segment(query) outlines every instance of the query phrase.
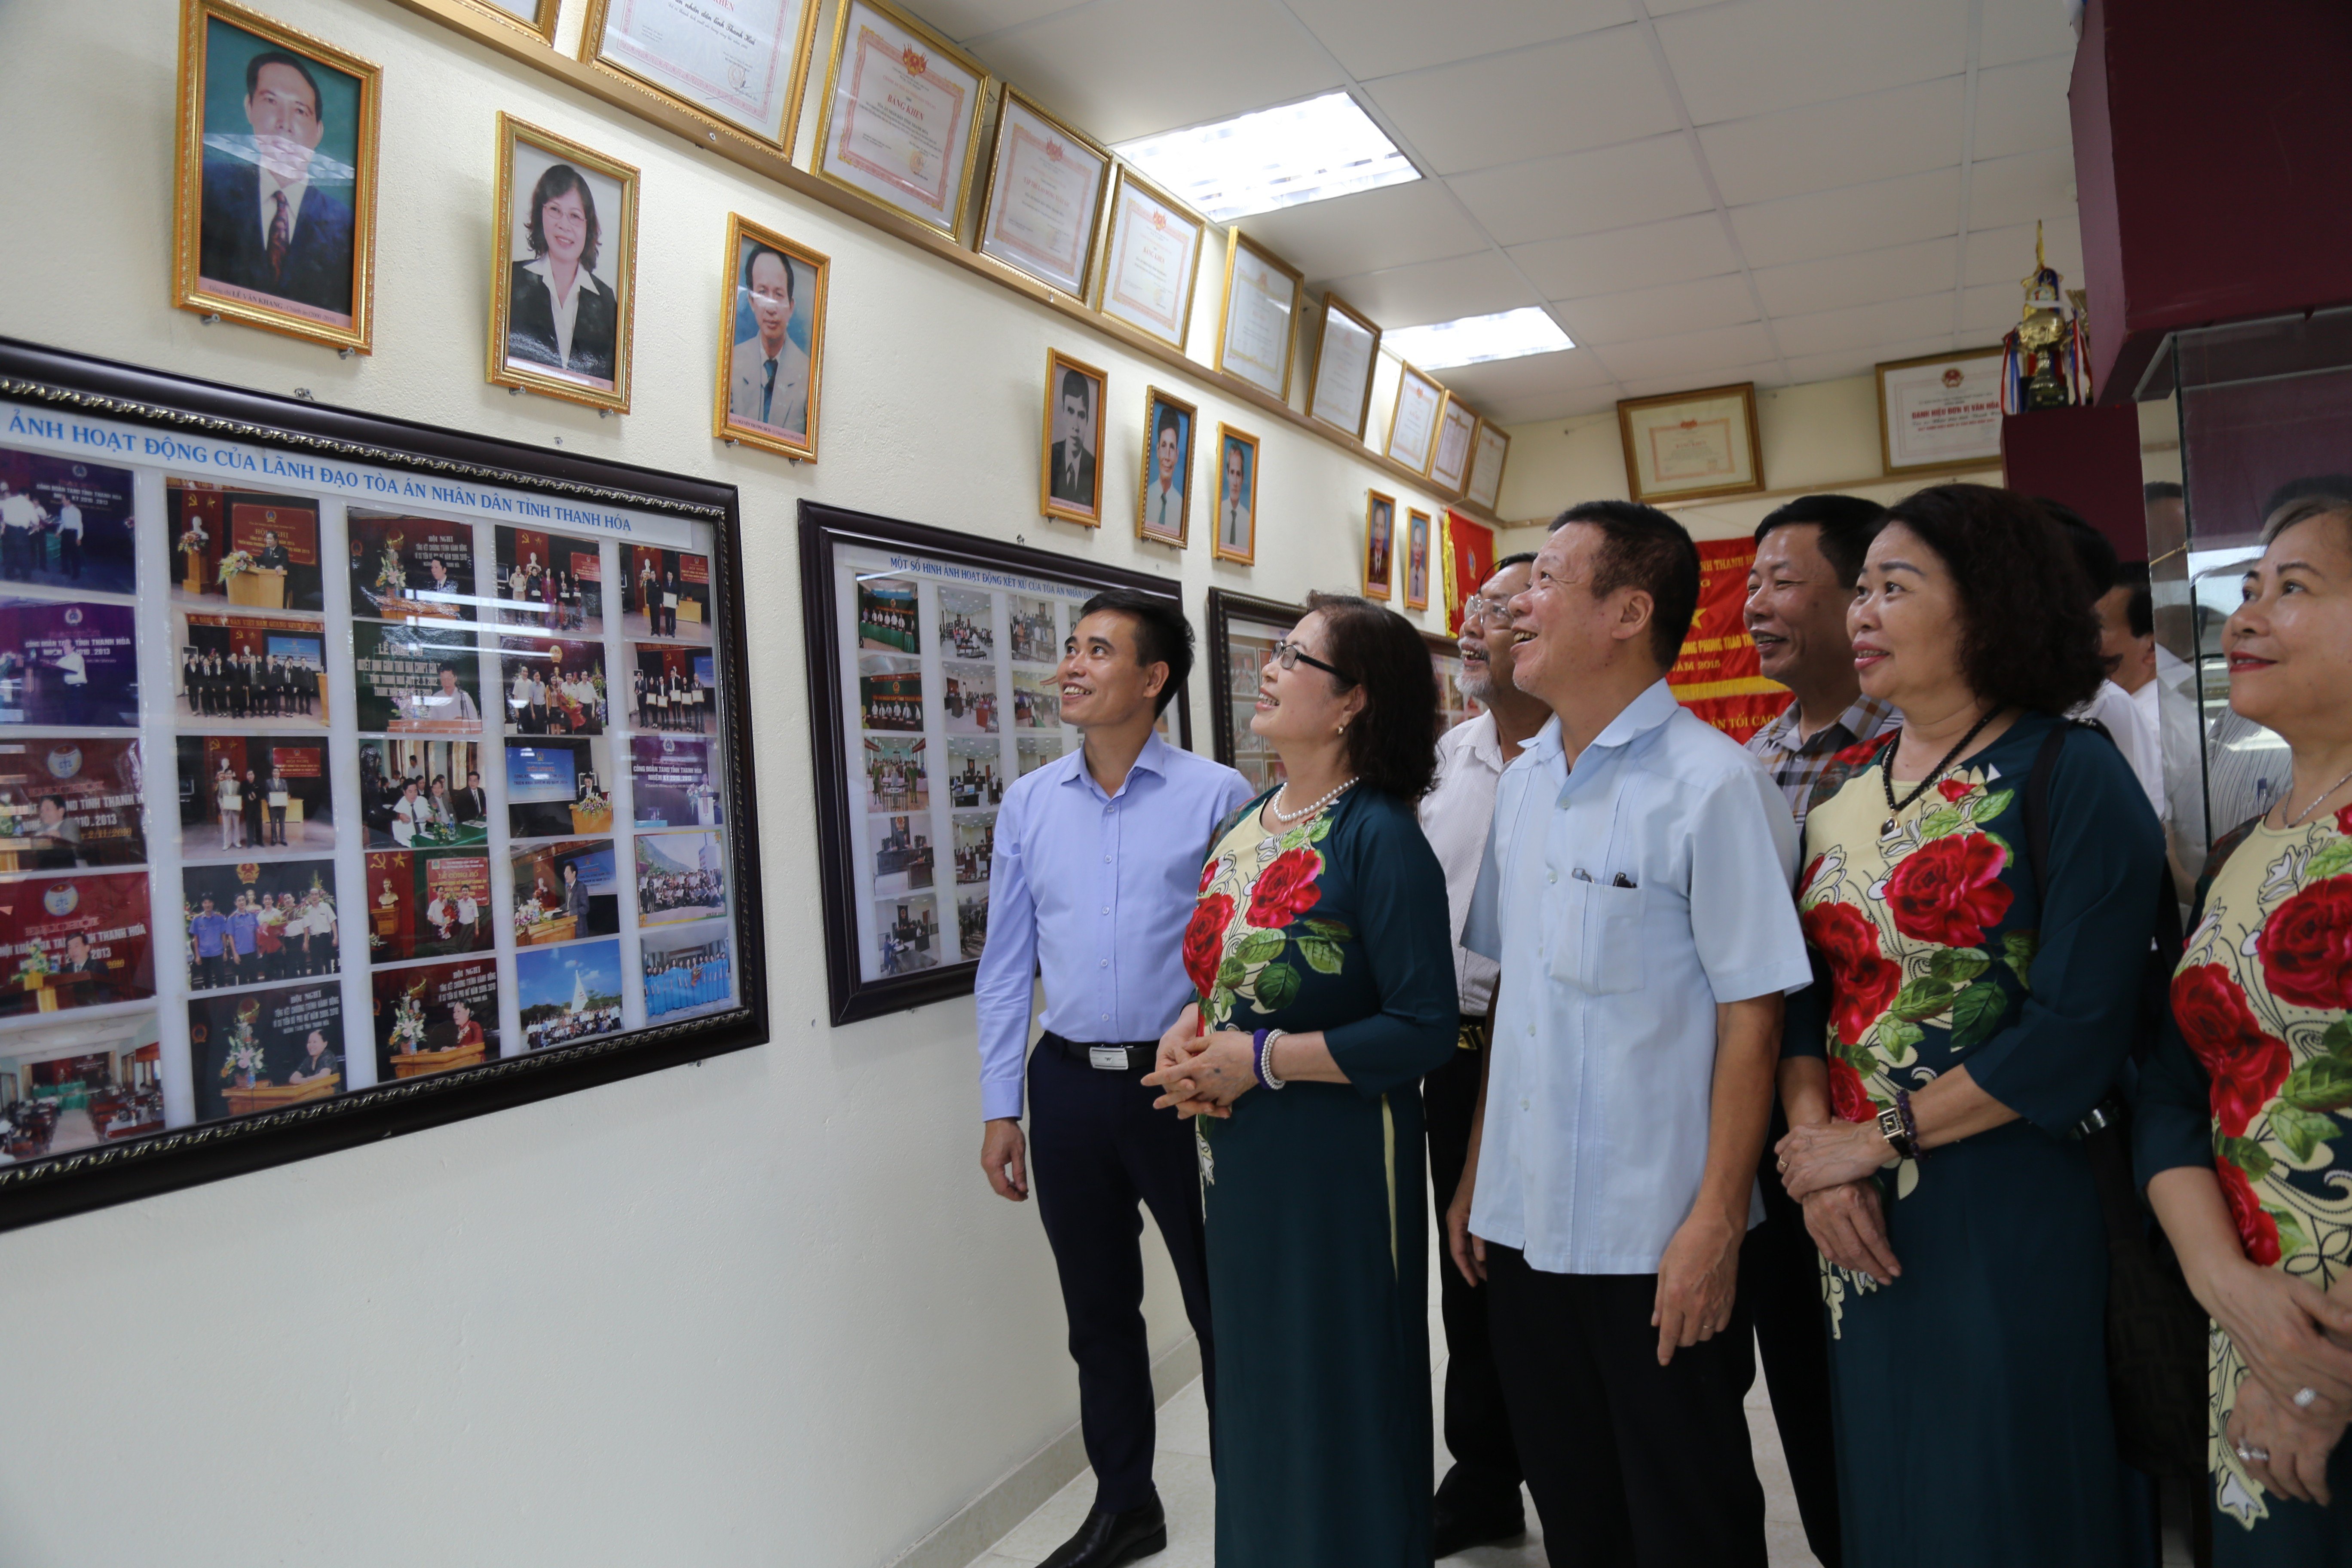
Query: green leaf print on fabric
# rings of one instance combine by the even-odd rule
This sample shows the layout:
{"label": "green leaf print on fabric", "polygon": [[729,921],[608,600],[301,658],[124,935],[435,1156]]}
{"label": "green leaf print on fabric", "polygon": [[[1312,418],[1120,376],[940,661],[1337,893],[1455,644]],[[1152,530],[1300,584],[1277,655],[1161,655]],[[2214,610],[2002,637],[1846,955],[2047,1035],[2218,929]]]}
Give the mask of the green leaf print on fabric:
{"label": "green leaf print on fabric", "polygon": [[2316,1154],[2326,1157],[2326,1143],[2338,1131],[2335,1118],[2323,1112],[2300,1110],[2284,1103],[2272,1107],[2268,1116],[2271,1131],[2284,1144],[2297,1166],[2309,1166]]}
{"label": "green leaf print on fabric", "polygon": [[[2280,1089],[2279,1099],[2285,1105],[2304,1111],[2329,1111],[2352,1104],[2352,1059],[2332,1053],[2314,1057],[2293,1068]],[[2329,1030],[2329,1037],[2345,1026],[2340,1023]]]}
{"label": "green leaf print on fabric", "polygon": [[1905,1066],[1912,1058],[1916,1047],[1925,1040],[1925,1031],[1916,1025],[1890,1015],[1885,1016],[1873,1032],[1878,1042],[1874,1052],[1868,1039],[1851,1047],[1840,1046],[1840,1052],[1866,1079],[1878,1069],[1880,1055],[1889,1066]]}
{"label": "green leaf print on fabric", "polygon": [[2312,883],[2352,868],[2352,838],[2338,837],[2317,851],[2313,857],[2306,869],[2304,885],[2307,887]]}
{"label": "green leaf print on fabric", "polygon": [[1237,961],[1244,966],[1265,963],[1279,955],[1287,940],[1280,931],[1258,931],[1252,932],[1234,944],[1228,961]]}
{"label": "green leaf print on fabric", "polygon": [[1239,989],[1246,974],[1246,965],[1236,956],[1229,953],[1222,962],[1215,976],[1216,985],[1221,992]]}
{"label": "green leaf print on fabric", "polygon": [[1271,963],[1257,973],[1255,988],[1255,1008],[1261,1013],[1273,1013],[1287,1005],[1295,999],[1300,985],[1299,972],[1286,963]]}
{"label": "green leaf print on fabric", "polygon": [[1341,973],[1343,965],[1342,949],[1334,942],[1316,937],[1303,937],[1297,943],[1300,957],[1314,970],[1321,973],[1337,975]]}
{"label": "green leaf print on fabric", "polygon": [[1931,978],[1958,985],[1973,981],[1990,965],[1991,959],[1981,949],[1939,949],[1931,955],[1928,973]]}
{"label": "green leaf print on fabric", "polygon": [[2216,1152],[2219,1157],[2235,1165],[2252,1182],[2258,1183],[2267,1178],[2273,1171],[2274,1163],[2271,1155],[2258,1142],[2248,1138],[2224,1136],[2216,1139]]}
{"label": "green leaf print on fabric", "polygon": [[1304,921],[1307,933],[1339,942],[1346,942],[1352,938],[1351,930],[1345,922],[1326,917],[1310,917]]}
{"label": "green leaf print on fabric", "polygon": [[1943,806],[1927,813],[1920,821],[1920,836],[1923,842],[1947,836],[1969,826],[1969,814],[1954,806]]}
{"label": "green leaf print on fabric", "polygon": [[2033,931],[2012,931],[2003,935],[2003,961],[2011,969],[2021,986],[2030,990],[2030,966],[2038,949],[2038,932]]}
{"label": "green leaf print on fabric", "polygon": [[1917,1022],[1932,1018],[1944,1012],[1951,1005],[1955,994],[1954,987],[1947,982],[1930,977],[1922,977],[1908,982],[1902,987],[1890,1010],[1895,1017],[1906,1022]]}
{"label": "green leaf print on fabric", "polygon": [[1998,1032],[2006,1013],[2006,999],[1998,985],[1989,981],[1979,981],[1965,989],[1953,1003],[1951,1024],[1951,1045],[1958,1049],[1975,1046]]}
{"label": "green leaf print on fabric", "polygon": [[2297,1217],[2289,1210],[2264,1205],[2262,1211],[2273,1219],[2277,1226],[2282,1258],[2293,1258],[2309,1250],[2311,1244]]}

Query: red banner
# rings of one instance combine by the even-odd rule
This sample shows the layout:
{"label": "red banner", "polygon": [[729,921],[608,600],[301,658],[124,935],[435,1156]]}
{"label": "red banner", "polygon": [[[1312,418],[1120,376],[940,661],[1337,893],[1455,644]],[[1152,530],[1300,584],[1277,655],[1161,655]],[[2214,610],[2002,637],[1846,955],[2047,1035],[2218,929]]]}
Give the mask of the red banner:
{"label": "red banner", "polygon": [[1696,715],[1742,743],[1781,711],[1789,700],[1788,689],[1761,676],[1757,651],[1744,626],[1743,609],[1755,548],[1748,539],[1699,542],[1701,575],[1698,608],[1668,680],[1675,696]]}
{"label": "red banner", "polygon": [[1445,626],[1449,635],[1460,635],[1463,613],[1466,601],[1493,573],[1496,555],[1494,530],[1449,509],[1445,518],[1444,553]]}

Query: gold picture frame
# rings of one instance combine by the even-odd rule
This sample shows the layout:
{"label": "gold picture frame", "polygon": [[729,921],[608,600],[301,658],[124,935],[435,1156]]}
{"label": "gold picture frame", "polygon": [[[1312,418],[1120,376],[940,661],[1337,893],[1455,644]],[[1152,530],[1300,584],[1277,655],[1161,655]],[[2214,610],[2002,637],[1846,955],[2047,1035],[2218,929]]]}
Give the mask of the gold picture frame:
{"label": "gold picture frame", "polygon": [[[372,353],[373,260],[382,70],[376,64],[226,0],[183,0],[178,78],[173,305],[362,354]],[[224,100],[207,89],[215,43],[231,46],[220,64],[247,80],[247,90]],[[264,217],[277,195],[276,216],[290,216],[282,241]],[[297,156],[299,178],[280,186],[278,177]],[[338,119],[348,121],[349,135],[327,135]]]}
{"label": "gold picture frame", "polygon": [[1395,497],[1374,490],[1368,490],[1363,564],[1363,597],[1385,603],[1391,597],[1394,559]]}
{"label": "gold picture frame", "polygon": [[[1510,440],[1508,433],[1482,416],[1473,440],[1473,455],[1464,489],[1464,500],[1492,512],[1497,511],[1504,471],[1507,467]],[[1491,454],[1491,474],[1486,473]]]}
{"label": "gold picture frame", "polygon": [[1754,493],[1766,489],[1753,382],[1619,401],[1617,408],[1631,500],[1651,504]]}
{"label": "gold picture frame", "polygon": [[[1876,364],[1874,374],[1883,474],[1891,477],[1927,472],[1950,473],[1999,466],[2003,350],[1997,344],[1988,348],[1926,355]],[[1895,382],[1894,399],[1904,404],[1907,412],[1926,414],[1934,453],[1921,450],[1918,439],[1908,433],[1898,438],[1890,401],[1890,378]],[[1962,438],[1969,424],[1978,427],[1979,439],[1972,447]]]}
{"label": "gold picture frame", "polygon": [[466,7],[551,47],[562,0],[525,0],[530,14],[527,19],[513,6],[499,0],[458,0]]}
{"label": "gold picture frame", "polygon": [[[497,125],[490,320],[486,362],[487,381],[625,414],[630,407],[635,239],[640,174],[636,168],[501,111]],[[583,273],[593,286],[579,296],[568,338],[556,331],[552,288],[533,268],[557,261],[530,237],[545,227],[517,205],[516,174],[519,158],[539,165],[531,189],[549,180],[565,187],[551,193],[543,207],[586,195],[586,238],[577,253],[574,286]],[[593,202],[600,181],[619,216],[609,223]],[[534,289],[519,317],[516,289]],[[611,294],[611,304],[588,309],[599,292]],[[611,255],[610,283],[598,265]],[[609,376],[593,374],[598,365],[609,367]],[[520,259],[521,250],[534,254],[531,261]]]}
{"label": "gold picture frame", "polygon": [[[775,123],[763,129],[714,109],[709,101],[697,101],[681,80],[664,81],[658,74],[662,64],[646,56],[635,65],[615,55],[609,34],[616,14],[625,14],[635,0],[589,0],[579,47],[580,61],[601,73],[625,81],[685,113],[706,128],[791,155],[812,60],[820,0],[781,0],[800,9],[791,25],[793,35],[788,43],[779,35],[777,54],[782,61],[784,79],[781,105]],[[745,0],[737,0],[730,8],[739,18],[745,7]],[[556,0],[543,0],[551,13]]]}
{"label": "gold picture frame", "polygon": [[[1189,543],[1189,516],[1194,440],[1199,424],[1196,405],[1155,386],[1147,388],[1141,472],[1139,479],[1137,537],[1181,549]],[[1162,426],[1173,422],[1177,448],[1171,467],[1163,475]],[[1174,526],[1169,526],[1168,513],[1175,513]],[[1155,477],[1163,481],[1156,488]]]}
{"label": "gold picture frame", "polygon": [[[1382,329],[1367,316],[1348,304],[1332,291],[1325,292],[1323,321],[1315,356],[1310,363],[1307,389],[1307,411],[1310,417],[1336,428],[1346,430],[1358,441],[1362,441],[1370,407]],[[1363,353],[1363,368],[1352,423],[1336,419],[1321,408],[1322,395],[1327,389],[1324,367],[1332,349],[1331,323],[1335,314],[1370,337],[1369,347]]]}
{"label": "gold picture frame", "polygon": [[1418,509],[1408,509],[1406,567],[1402,604],[1407,611],[1426,611],[1429,601],[1433,515]]}
{"label": "gold picture frame", "polygon": [[[977,156],[981,114],[990,73],[933,29],[883,0],[842,0],[835,20],[810,169],[817,176],[953,241],[959,240]],[[830,156],[835,124],[835,108],[854,18],[864,13],[912,41],[897,41],[879,30],[873,34],[874,47],[883,49],[898,42],[897,58],[908,80],[929,79],[933,55],[947,59],[971,79],[966,87],[941,79],[932,89],[969,93],[970,104],[956,111],[949,131],[951,137],[960,126],[962,145],[960,158],[948,147],[940,170],[943,177],[949,162],[959,163],[951,195],[945,178],[939,180],[938,216],[883,194],[894,184],[911,191],[919,159],[908,157],[909,175],[901,177],[870,161],[853,166],[871,182],[863,184],[834,169]],[[883,55],[861,53],[850,74],[855,82],[867,59],[884,59]],[[855,104],[842,123],[855,134]]]}
{"label": "gold picture frame", "polygon": [[[1000,97],[987,178],[982,182],[980,215],[972,248],[1075,299],[1087,299],[1101,236],[1103,212],[1116,160],[1106,149],[1007,83]],[[1076,269],[1051,270],[1052,261],[1031,249],[1028,260],[1021,253],[1028,248],[1012,238],[992,233],[992,224],[1004,210],[999,193],[999,180],[1008,177],[1007,142],[1015,114],[1030,117],[1050,127],[1054,134],[1097,163],[1091,194],[1076,240]],[[1052,163],[1061,163],[1068,149],[1048,142],[1042,154]]]}
{"label": "gold picture frame", "polygon": [[[1303,274],[1235,227],[1230,229],[1213,368],[1286,403],[1296,355],[1299,310],[1303,295]],[[1266,332],[1265,323],[1258,323],[1255,330],[1236,331],[1235,307],[1249,296],[1235,293],[1237,274],[1251,295],[1272,296],[1240,267],[1245,255],[1268,282],[1276,278],[1288,280],[1287,300],[1283,306],[1278,365],[1272,365],[1262,356]]]}
{"label": "gold picture frame", "polygon": [[[1105,466],[1103,443],[1108,384],[1108,372],[1049,348],[1045,372],[1039,467],[1040,514],[1093,528],[1101,526]],[[1088,388],[1087,405],[1081,415],[1071,416],[1064,395],[1074,377]],[[1080,447],[1067,483],[1059,483],[1065,477],[1064,462],[1056,449],[1075,435]]]}
{"label": "gold picture frame", "polygon": [[[730,212],[719,302],[713,421],[713,437],[812,463],[817,460],[825,316],[830,274],[830,258]],[[754,268],[755,261],[768,253],[783,259],[784,308],[777,354],[762,354],[776,304],[774,268]],[[756,419],[752,397],[763,399],[769,416],[776,415],[775,392],[786,392],[785,419]],[[804,321],[805,348],[792,340],[791,326]],[[796,402],[802,416],[796,437],[789,414]],[[777,367],[772,381],[762,368],[772,360]],[[796,367],[797,381],[786,379]]]}
{"label": "gold picture frame", "polygon": [[1425,477],[1433,459],[1443,411],[1448,394],[1445,387],[1408,363],[1402,363],[1382,451],[1385,458]]}
{"label": "gold picture frame", "polygon": [[[1217,495],[1213,516],[1213,559],[1254,565],[1261,447],[1259,438],[1221,423],[1218,426]],[[1228,515],[1230,457],[1236,452],[1244,454],[1241,483],[1242,503],[1238,513]],[[1234,531],[1245,531],[1237,542],[1231,535]]]}
{"label": "gold picture frame", "polygon": [[[1167,194],[1124,164],[1118,164],[1111,190],[1104,226],[1103,263],[1095,285],[1093,309],[1108,319],[1124,323],[1181,352],[1187,345],[1201,258],[1205,246],[1206,220],[1186,205]],[[1171,303],[1175,326],[1172,333],[1161,325],[1149,300],[1129,294],[1122,260],[1127,255],[1131,192],[1141,205],[1154,209],[1149,216],[1157,239],[1164,239],[1170,228],[1180,229],[1190,258],[1178,266],[1184,278]],[[1139,285],[1148,289],[1150,274],[1159,268],[1147,268]]]}
{"label": "gold picture frame", "polygon": [[[1449,388],[1441,407],[1427,476],[1433,486],[1449,497],[1460,498],[1466,484],[1480,420]],[[1449,440],[1459,433],[1458,446]],[[1450,454],[1454,467],[1446,467]]]}

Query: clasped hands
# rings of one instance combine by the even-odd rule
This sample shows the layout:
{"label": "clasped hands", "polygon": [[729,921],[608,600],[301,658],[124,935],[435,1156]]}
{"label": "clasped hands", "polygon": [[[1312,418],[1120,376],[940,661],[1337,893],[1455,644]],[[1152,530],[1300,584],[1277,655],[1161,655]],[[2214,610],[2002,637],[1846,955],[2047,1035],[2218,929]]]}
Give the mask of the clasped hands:
{"label": "clasped hands", "polygon": [[1807,1229],[1825,1259],[1853,1273],[1866,1275],[1882,1286],[1891,1284],[1903,1272],[1889,1243],[1882,1192],[1874,1177],[1891,1153],[1874,1123],[1832,1121],[1796,1127],[1775,1146],[1777,1163],[1786,1192],[1802,1205]]}
{"label": "clasped hands", "polygon": [[1181,1117],[1208,1116],[1221,1119],[1230,1117],[1234,1101],[1256,1084],[1255,1037],[1250,1033],[1226,1030],[1202,1035],[1198,1004],[1190,1005],[1160,1039],[1154,1071],[1145,1076],[1142,1083],[1163,1090],[1154,1103],[1154,1109],[1174,1109]]}

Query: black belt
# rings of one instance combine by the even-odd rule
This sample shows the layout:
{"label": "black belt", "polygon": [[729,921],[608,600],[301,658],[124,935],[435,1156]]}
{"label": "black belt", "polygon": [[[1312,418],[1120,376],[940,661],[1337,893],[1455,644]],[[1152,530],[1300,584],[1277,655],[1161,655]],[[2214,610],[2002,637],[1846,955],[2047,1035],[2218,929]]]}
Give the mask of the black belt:
{"label": "black belt", "polygon": [[1145,1072],[1152,1070],[1156,1063],[1159,1042],[1104,1043],[1074,1042],[1049,1031],[1041,1035],[1040,1045],[1051,1048],[1066,1058],[1099,1070]]}

